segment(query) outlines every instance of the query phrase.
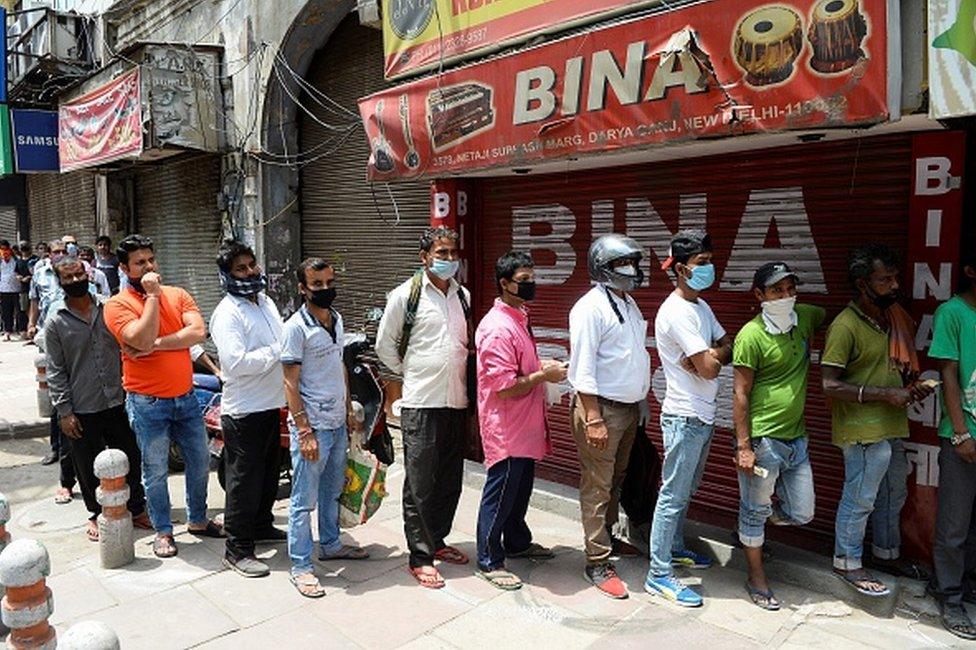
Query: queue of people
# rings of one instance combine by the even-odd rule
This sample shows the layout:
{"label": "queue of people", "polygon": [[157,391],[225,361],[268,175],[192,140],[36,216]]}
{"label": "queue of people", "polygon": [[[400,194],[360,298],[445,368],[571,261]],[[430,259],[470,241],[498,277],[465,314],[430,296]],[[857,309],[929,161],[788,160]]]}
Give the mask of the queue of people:
{"label": "queue of people", "polygon": [[[358,427],[342,361],[343,319],[333,306],[340,279],[328,261],[310,257],[296,271],[302,306],[283,323],[252,249],[239,242],[225,241],[216,258],[224,296],[209,321],[224,383],[222,424],[228,457],[224,524],[208,517],[206,434],[191,383],[192,349],[206,338],[206,325],[191,295],[162,283],[151,239],[133,234],[120,242],[114,255],[102,237],[95,252],[70,241],[51,241],[49,258],[35,264],[30,282],[29,335],[41,325],[57,428],[70,440],[70,457],[93,521],[97,513],[91,465],[99,449],[118,446],[131,459],[129,507],[137,524],[155,530],[154,553],[163,559],[176,554],[165,460],[171,443],[179,445],[186,461],[187,525],[190,534],[226,538],[225,564],[245,577],[265,577],[270,568],[255,556],[256,543],[287,542],[294,586],[306,598],[325,595],[314,572],[311,516],[317,513],[320,561],[361,561],[369,552],[339,539],[338,512],[350,436]],[[534,262],[526,252],[511,251],[496,262],[497,299],[480,323],[474,323],[469,292],[455,279],[459,261],[458,234],[444,227],[425,231],[420,243],[421,270],[391,292],[377,332],[376,355],[403,378],[404,526],[411,574],[422,588],[444,587],[437,563],[468,564],[467,554],[447,543],[458,504],[471,412],[476,410],[488,474],[478,515],[476,574],[501,590],[519,589],[523,581],[505,565],[508,558],[551,559],[552,550],[534,541],[526,515],[537,463],[551,451],[547,385],[568,381],[574,392],[569,415],[582,469],[579,496],[585,550],[584,578],[607,597],[629,596],[612,559],[641,552],[613,534],[634,437],[648,418],[651,361],[647,351],[648,323],[632,295],[643,283],[641,246],[621,234],[599,237],[589,250],[588,267],[594,286],[577,301],[569,315],[570,358],[540,359],[531,327],[531,304],[536,296]],[[737,540],[747,559],[746,596],[761,609],[781,607],[762,567],[766,525],[803,526],[813,519],[815,496],[804,418],[813,337],[829,320],[825,309],[797,301],[800,279],[783,260],[760,265],[751,292],[761,311],[734,336],[722,326],[704,298],[715,282],[712,240],[702,231],[681,231],[673,239],[663,268],[676,286],[656,311],[653,334],[668,389],[659,414],[664,444],[662,482],[651,525],[645,590],[683,606],[701,606],[702,596],[679,580],[674,568],[707,569],[712,561],[685,546],[684,523],[714,437],[720,372],[732,365],[734,437],[729,452],[741,487]],[[906,407],[930,396],[940,382],[920,381],[913,322],[898,304],[898,259],[887,247],[869,244],[854,251],[847,270],[855,297],[829,324],[821,362],[823,391],[830,400],[833,441],[843,452],[845,481],[836,519],[834,570],[850,587],[869,597],[885,596],[890,589],[864,566],[926,580],[926,569],[901,558],[899,517],[906,498],[907,464],[902,440],[909,434]],[[970,466],[976,459],[976,262],[971,253],[962,261],[967,288],[937,311],[930,357],[940,361],[943,409],[940,462],[944,487],[940,492],[932,590],[942,604],[944,625],[959,637],[976,638],[976,630],[961,602],[974,593],[968,548],[976,485]],[[274,527],[271,509],[277,489],[279,409],[288,408],[293,480],[287,532]],[[866,557],[863,544],[870,523],[873,541]],[[117,293],[106,300],[96,285]],[[116,278],[102,269],[117,264]]]}

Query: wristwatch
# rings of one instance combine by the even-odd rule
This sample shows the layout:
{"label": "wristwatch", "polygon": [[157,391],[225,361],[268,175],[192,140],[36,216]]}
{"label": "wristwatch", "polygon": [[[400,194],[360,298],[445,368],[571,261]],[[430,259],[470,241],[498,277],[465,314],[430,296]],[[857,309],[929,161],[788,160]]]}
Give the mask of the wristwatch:
{"label": "wristwatch", "polygon": [[955,433],[951,436],[950,441],[953,446],[957,446],[972,438],[972,437],[967,431],[962,433]]}

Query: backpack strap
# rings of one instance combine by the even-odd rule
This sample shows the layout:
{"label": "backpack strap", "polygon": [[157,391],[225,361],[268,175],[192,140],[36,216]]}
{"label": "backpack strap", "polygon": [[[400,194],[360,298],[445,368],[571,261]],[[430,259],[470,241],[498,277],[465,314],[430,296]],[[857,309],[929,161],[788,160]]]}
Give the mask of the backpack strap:
{"label": "backpack strap", "polygon": [[413,276],[405,312],[403,325],[397,349],[398,355],[401,360],[404,358],[409,342],[410,337],[415,320],[421,294],[423,274],[425,270],[419,269]]}

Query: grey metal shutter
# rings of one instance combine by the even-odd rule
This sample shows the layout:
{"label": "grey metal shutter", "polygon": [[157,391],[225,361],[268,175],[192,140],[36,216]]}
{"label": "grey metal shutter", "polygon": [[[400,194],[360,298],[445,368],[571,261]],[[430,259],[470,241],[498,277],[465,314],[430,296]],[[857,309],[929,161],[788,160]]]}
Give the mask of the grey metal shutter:
{"label": "grey metal shutter", "polygon": [[5,239],[15,246],[19,238],[17,218],[17,208],[14,206],[0,206],[0,239]]}
{"label": "grey metal shutter", "polygon": [[[362,326],[367,310],[374,307],[383,308],[387,292],[408,277],[419,266],[418,245],[420,234],[429,224],[429,182],[377,183],[372,189],[365,178],[369,148],[363,129],[358,125],[343,144],[321,159],[304,167],[301,174],[302,242],[303,255],[323,257],[334,264],[339,274],[337,306],[350,330]],[[343,21],[312,63],[308,75],[310,83],[329,97],[358,115],[357,99],[388,86],[383,77],[382,35],[380,31],[360,26],[354,14]],[[300,133],[301,151],[312,151],[331,137],[333,132],[302,113]],[[334,124],[342,118],[318,105],[306,95],[302,101],[323,123]],[[316,149],[316,154],[333,150],[334,143]],[[393,200],[399,212],[399,223],[396,219]]]}
{"label": "grey metal shutter", "polygon": [[207,155],[138,170],[135,187],[138,231],[153,240],[164,284],[183,287],[193,296],[207,321],[214,308],[222,297],[215,261],[221,237],[221,220],[217,202],[220,168],[219,156]]}
{"label": "grey metal shutter", "polygon": [[33,242],[48,241],[70,234],[75,236],[80,244],[94,245],[96,235],[96,206],[94,174],[88,171],[81,170],[64,174],[33,174],[27,176],[27,186],[30,232],[30,238]]}

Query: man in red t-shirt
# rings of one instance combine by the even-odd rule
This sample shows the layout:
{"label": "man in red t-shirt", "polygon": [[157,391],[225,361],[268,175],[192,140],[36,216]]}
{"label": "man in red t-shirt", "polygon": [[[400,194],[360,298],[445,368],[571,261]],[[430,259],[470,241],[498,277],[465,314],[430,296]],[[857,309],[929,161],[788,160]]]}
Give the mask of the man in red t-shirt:
{"label": "man in red t-shirt", "polygon": [[131,235],[119,242],[117,253],[121,269],[129,279],[128,286],[106,303],[104,314],[106,325],[122,346],[123,386],[127,393],[126,410],[142,455],[142,473],[150,518],[157,533],[152,549],[159,558],[176,556],[168,485],[168,459],[171,442],[178,444],[185,462],[188,532],[199,536],[224,537],[221,527],[207,517],[206,505],[209,464],[207,437],[199,405],[193,392],[190,347],[203,341],[206,335],[203,319],[192,297],[183,288],[163,286],[156,265],[152,240],[140,235]]}

